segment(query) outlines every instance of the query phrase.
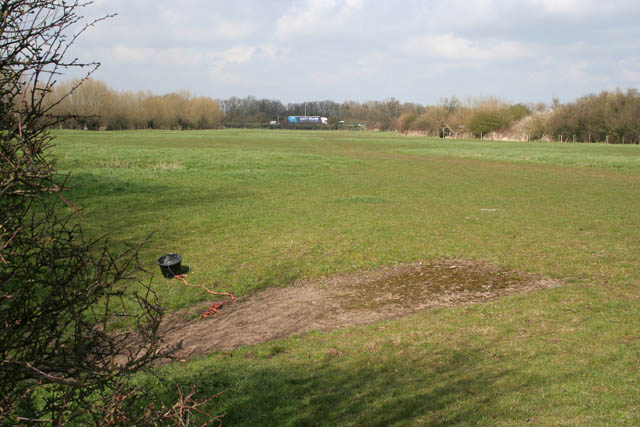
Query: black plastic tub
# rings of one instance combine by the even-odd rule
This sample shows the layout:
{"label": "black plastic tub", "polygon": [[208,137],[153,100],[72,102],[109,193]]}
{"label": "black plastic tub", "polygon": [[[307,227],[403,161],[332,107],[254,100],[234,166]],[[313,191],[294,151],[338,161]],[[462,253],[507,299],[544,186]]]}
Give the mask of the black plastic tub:
{"label": "black plastic tub", "polygon": [[160,267],[162,273],[165,278],[170,279],[177,275],[182,274],[182,268],[181,264],[182,260],[182,256],[176,253],[169,253],[171,254],[164,255],[158,258],[157,261]]}

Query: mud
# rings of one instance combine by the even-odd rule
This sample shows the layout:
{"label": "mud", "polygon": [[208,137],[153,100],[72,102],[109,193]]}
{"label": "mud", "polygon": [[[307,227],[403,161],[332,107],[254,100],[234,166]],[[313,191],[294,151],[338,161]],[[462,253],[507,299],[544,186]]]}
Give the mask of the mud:
{"label": "mud", "polygon": [[437,262],[405,264],[354,273],[340,274],[317,280],[303,280],[284,288],[271,288],[224,305],[220,315],[200,319],[194,316],[206,309],[206,304],[166,316],[160,328],[165,344],[169,346],[182,342],[182,347],[175,356],[179,360],[186,360],[193,356],[223,350],[231,350],[244,345],[250,345],[315,330],[324,331],[399,317],[435,307],[451,307],[490,301],[504,296],[551,288],[563,284],[559,281],[531,274],[467,260],[442,260]]}

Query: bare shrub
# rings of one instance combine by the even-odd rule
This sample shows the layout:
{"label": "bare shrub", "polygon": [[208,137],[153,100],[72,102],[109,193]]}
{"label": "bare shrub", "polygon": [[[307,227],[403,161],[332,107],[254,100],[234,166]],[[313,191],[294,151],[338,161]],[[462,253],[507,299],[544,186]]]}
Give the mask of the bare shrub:
{"label": "bare shrub", "polygon": [[[86,67],[90,74],[99,64],[64,60],[65,53],[81,33],[96,21],[84,24],[77,12],[88,3],[59,0],[1,0],[0,5],[0,425],[44,422],[55,424],[123,424],[173,423],[174,412],[157,410],[153,403],[143,407],[135,397],[144,393],[130,384],[128,376],[171,354],[172,349],[160,350],[158,328],[163,311],[148,283],[139,282],[138,245],[116,252],[104,238],[92,239],[85,236],[75,208],[63,196],[64,178],[57,174],[49,152],[53,140],[47,129],[70,116],[62,117],[53,113],[55,107],[71,95],[81,82],[55,101],[50,98],[57,75],[71,67]],[[130,331],[112,332],[110,328],[113,319],[122,319],[132,327]],[[196,409],[191,394],[181,399],[188,414]],[[132,336],[138,341],[135,352],[129,350]],[[67,32],[79,27],[80,31],[69,36]]]}

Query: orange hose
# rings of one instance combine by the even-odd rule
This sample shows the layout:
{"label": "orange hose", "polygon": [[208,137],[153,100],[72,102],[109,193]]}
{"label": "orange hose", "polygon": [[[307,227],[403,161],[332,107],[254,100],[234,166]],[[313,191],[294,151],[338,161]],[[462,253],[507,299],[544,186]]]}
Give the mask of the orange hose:
{"label": "orange hose", "polygon": [[[235,300],[235,296],[230,293],[213,291],[204,286],[200,285],[195,285],[188,283],[186,279],[187,275],[175,275],[174,278],[182,281],[185,286],[199,288],[203,289],[207,292],[213,295],[220,295],[229,296],[231,301]],[[224,301],[219,303],[213,303],[206,312],[201,313],[200,318],[207,317],[216,313],[220,315],[222,313],[218,310],[226,303]]]}

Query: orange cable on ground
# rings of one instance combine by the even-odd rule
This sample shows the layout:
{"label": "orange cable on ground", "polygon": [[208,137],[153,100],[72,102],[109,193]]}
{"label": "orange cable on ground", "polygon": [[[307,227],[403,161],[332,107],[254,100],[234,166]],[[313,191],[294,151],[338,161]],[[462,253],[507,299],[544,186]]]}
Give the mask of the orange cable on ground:
{"label": "orange cable on ground", "polygon": [[[182,281],[185,286],[191,287],[202,288],[207,292],[213,295],[222,295],[229,296],[231,301],[235,300],[235,296],[230,293],[213,291],[202,285],[197,285],[189,284],[186,279],[187,275],[175,275],[174,278]],[[214,313],[221,314],[219,310],[226,302],[221,302],[219,303],[213,303],[206,312],[204,312],[200,315],[200,319],[201,318],[207,317],[214,314]]]}

